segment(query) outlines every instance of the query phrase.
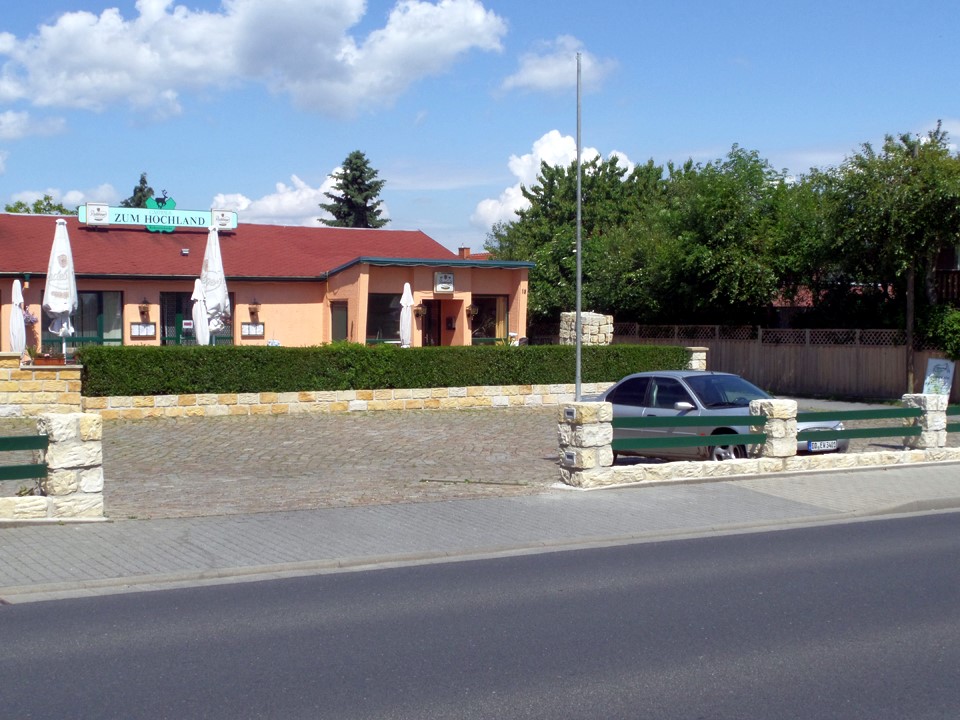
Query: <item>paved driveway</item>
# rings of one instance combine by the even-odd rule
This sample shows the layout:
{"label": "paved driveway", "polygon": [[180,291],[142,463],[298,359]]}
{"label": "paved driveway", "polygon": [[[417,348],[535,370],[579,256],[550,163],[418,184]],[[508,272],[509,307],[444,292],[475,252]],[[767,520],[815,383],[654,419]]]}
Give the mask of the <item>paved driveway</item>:
{"label": "paved driveway", "polygon": [[556,407],[448,411],[424,411],[205,418],[104,422],[105,507],[108,517],[185,517],[400,502],[438,501],[461,498],[541,493],[559,480]]}

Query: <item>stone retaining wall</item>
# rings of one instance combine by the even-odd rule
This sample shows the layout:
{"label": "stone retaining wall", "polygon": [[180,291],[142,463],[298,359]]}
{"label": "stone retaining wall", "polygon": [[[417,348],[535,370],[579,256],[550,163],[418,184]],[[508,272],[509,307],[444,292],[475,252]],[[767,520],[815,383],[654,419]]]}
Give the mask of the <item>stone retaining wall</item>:
{"label": "stone retaining wall", "polygon": [[[232,415],[272,415],[302,413],[324,413],[396,410],[459,409],[557,405],[573,402],[575,398],[575,387],[572,383],[551,385],[479,386],[445,388],[267,393],[209,394],[112,397],[83,397],[84,412],[99,414],[104,419],[140,419],[170,417],[206,417]],[[613,383],[583,383],[580,389],[584,396],[602,392]]]}
{"label": "stone retaining wall", "polygon": [[34,461],[39,463],[47,462],[48,476],[39,480],[38,489],[43,494],[0,498],[0,525],[11,522],[72,519],[97,520],[104,518],[102,452],[102,418],[94,414],[70,413],[50,413],[39,416],[37,423],[38,434],[46,434],[50,440],[46,451],[36,451]]}
{"label": "stone retaining wall", "polygon": [[45,366],[21,365],[21,356],[16,353],[0,353],[0,416],[11,417],[35,417],[43,413],[75,413],[81,411],[81,366],[73,365]]}

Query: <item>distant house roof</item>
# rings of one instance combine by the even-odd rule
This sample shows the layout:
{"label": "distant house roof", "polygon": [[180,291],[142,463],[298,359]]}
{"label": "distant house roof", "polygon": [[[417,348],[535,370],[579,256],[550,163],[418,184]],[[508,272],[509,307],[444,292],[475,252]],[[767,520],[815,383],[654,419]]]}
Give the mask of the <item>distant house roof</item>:
{"label": "distant house roof", "polygon": [[[234,279],[320,279],[359,262],[378,264],[479,265],[476,261],[466,262],[421,231],[354,229],[241,224],[236,230],[219,232],[225,275]],[[156,278],[191,278],[199,275],[207,237],[207,230],[179,229],[171,233],[152,232],[136,227],[96,228],[80,224],[76,217],[67,216],[67,224],[77,277]],[[57,216],[0,213],[0,275],[46,274]],[[494,263],[483,267],[530,267],[529,263]]]}

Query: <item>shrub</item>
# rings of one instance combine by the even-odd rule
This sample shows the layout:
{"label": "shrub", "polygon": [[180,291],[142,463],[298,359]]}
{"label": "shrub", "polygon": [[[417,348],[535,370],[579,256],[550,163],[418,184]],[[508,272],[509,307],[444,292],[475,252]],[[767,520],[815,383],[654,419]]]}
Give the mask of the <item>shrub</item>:
{"label": "shrub", "polygon": [[[575,348],[571,346],[493,346],[401,348],[391,345],[366,346],[347,342],[315,347],[217,346],[86,346],[77,351],[77,359],[83,366],[83,395],[88,396],[115,396],[220,393],[318,391],[574,383],[575,374]],[[581,377],[584,383],[614,381],[630,373],[644,370],[685,368],[689,356],[685,348],[666,346],[618,345],[583,347]]]}

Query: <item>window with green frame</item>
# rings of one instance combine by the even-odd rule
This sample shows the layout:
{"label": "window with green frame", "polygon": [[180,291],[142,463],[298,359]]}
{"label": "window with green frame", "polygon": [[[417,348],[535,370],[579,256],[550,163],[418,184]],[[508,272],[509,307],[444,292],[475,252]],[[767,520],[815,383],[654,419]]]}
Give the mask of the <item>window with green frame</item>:
{"label": "window with green frame", "polygon": [[[72,318],[74,334],[66,338],[67,348],[74,348],[83,344],[112,345],[120,345],[123,341],[122,310],[122,293],[118,291],[80,291],[78,295],[78,307]],[[42,323],[42,335],[41,344],[46,349],[59,353],[63,340],[57,335],[50,332],[51,317],[44,315]]]}

